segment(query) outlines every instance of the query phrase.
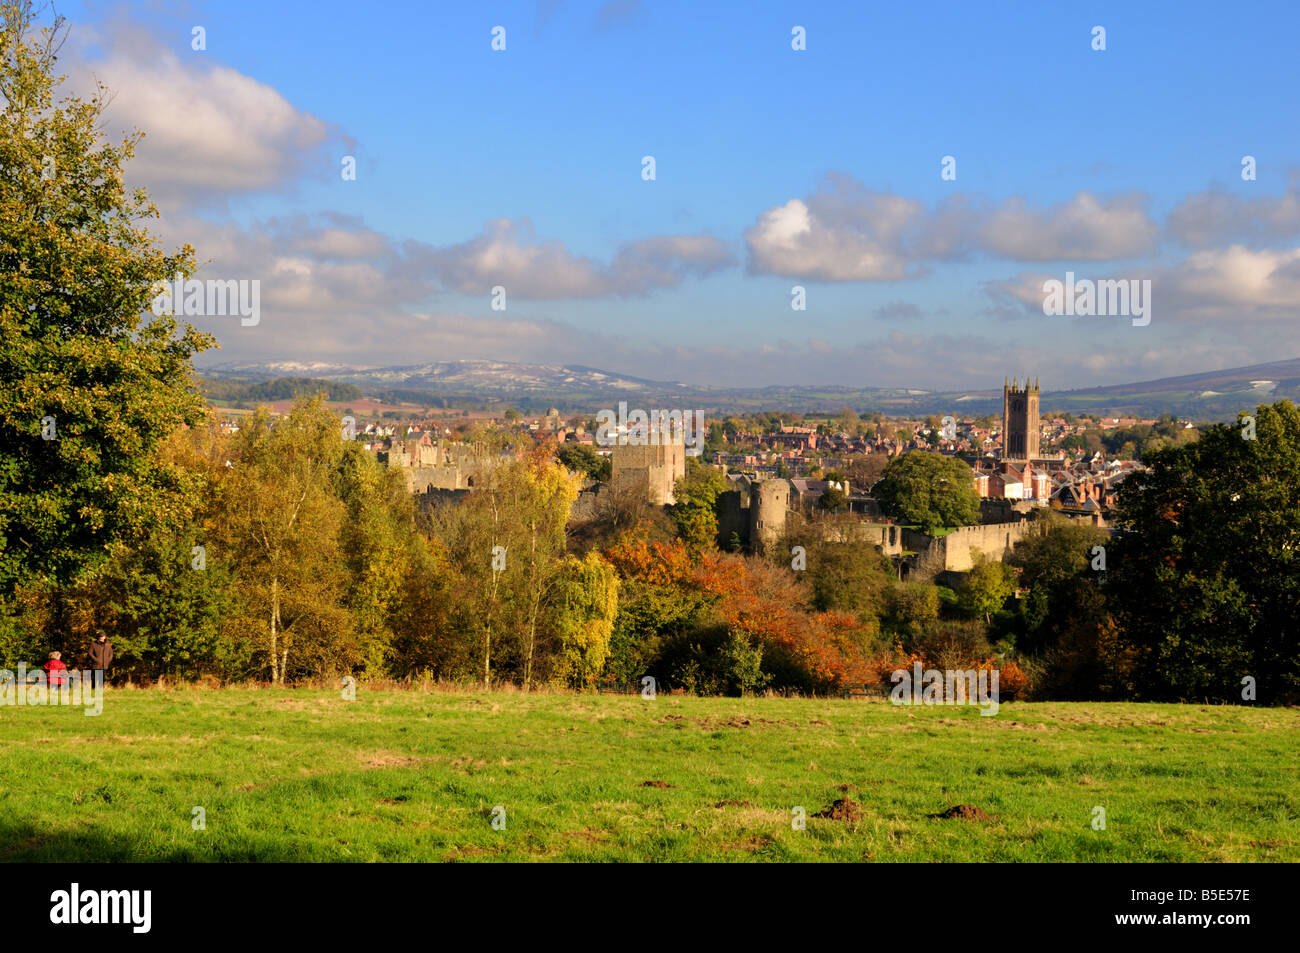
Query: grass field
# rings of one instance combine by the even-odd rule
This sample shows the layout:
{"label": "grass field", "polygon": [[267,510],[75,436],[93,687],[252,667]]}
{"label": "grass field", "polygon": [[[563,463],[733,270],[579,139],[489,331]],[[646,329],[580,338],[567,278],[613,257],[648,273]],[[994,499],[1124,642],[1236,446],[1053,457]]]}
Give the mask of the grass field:
{"label": "grass field", "polygon": [[[323,690],[109,690],[99,718],[68,708],[0,708],[0,858],[9,861],[332,861],[463,860],[1294,861],[1300,860],[1300,710],[1165,705],[1004,704],[996,717],[980,717],[975,708],[895,707],[880,701],[745,699],[365,690],[352,702]],[[932,818],[959,804],[979,808],[989,819]],[[493,830],[490,815],[497,804],[505,809],[505,830]],[[807,811],[806,831],[791,829],[795,805]],[[832,817],[815,817],[843,797],[852,800]],[[1093,830],[1094,807],[1105,808],[1106,830]],[[194,807],[204,808],[207,829],[193,830]]]}

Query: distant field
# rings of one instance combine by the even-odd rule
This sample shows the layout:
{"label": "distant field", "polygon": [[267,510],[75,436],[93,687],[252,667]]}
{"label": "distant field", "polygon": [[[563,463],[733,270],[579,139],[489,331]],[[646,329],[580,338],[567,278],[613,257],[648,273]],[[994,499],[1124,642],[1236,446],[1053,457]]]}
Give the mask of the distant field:
{"label": "distant field", "polygon": [[[0,859],[11,861],[748,860],[927,861],[1300,861],[1300,710],[1163,705],[1005,704],[996,717],[980,717],[975,708],[897,708],[879,701],[660,698],[365,690],[351,702],[321,690],[110,690],[99,718],[66,708],[0,708]],[[988,819],[931,818],[960,804],[980,809]],[[806,831],[791,830],[795,805],[808,814]],[[192,829],[193,808],[206,811],[206,830]],[[1093,830],[1094,807],[1105,808],[1106,830]],[[492,829],[492,809],[505,809],[505,830]],[[815,817],[845,797],[835,817]]]}
{"label": "distant field", "polygon": [[[448,427],[468,422],[493,418],[494,414],[488,411],[472,411],[467,414],[434,406],[409,403],[392,403],[379,401],[371,398],[361,398],[350,401],[326,402],[322,405],[329,410],[340,415],[349,410],[360,419],[380,418],[385,413],[395,413],[400,415],[400,420],[432,418],[445,421]],[[258,406],[266,406],[275,414],[288,414],[294,406],[294,400],[265,401],[249,399],[245,408],[236,408],[232,406],[235,401],[221,400],[210,400],[209,404],[228,416],[245,416],[253,414]],[[398,422],[398,417],[380,421],[387,423]]]}

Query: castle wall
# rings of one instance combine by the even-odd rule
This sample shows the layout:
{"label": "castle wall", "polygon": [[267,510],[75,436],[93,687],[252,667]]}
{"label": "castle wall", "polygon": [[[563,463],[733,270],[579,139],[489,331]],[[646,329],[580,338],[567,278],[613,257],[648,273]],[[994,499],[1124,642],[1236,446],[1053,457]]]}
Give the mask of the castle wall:
{"label": "castle wall", "polygon": [[598,483],[579,492],[570,510],[570,522],[584,522],[594,519],[599,512],[600,505],[605,497],[609,497],[610,491],[606,485]]}
{"label": "castle wall", "polygon": [[718,545],[725,549],[730,547],[733,536],[739,538],[743,549],[750,545],[749,507],[750,502],[749,493],[736,489],[726,491],[719,495],[716,506],[716,512],[718,523]]}
{"label": "castle wall", "polygon": [[943,572],[964,572],[973,568],[972,549],[988,560],[1001,562],[1017,542],[1042,530],[1038,524],[1025,520],[1014,523],[987,524],[959,527],[943,537],[932,537],[914,530],[904,530],[904,548],[916,552],[910,572],[918,578],[933,579]]}
{"label": "castle wall", "polygon": [[449,445],[413,440],[394,442],[388,449],[377,452],[377,459],[389,468],[403,471],[410,493],[423,493],[429,490],[462,490],[472,487],[477,478],[488,473],[502,462],[502,458],[466,445]]}

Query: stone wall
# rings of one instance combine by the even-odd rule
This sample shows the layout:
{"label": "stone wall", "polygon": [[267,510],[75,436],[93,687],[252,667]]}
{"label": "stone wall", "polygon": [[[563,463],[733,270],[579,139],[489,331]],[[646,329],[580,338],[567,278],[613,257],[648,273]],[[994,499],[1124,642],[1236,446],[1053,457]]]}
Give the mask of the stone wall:
{"label": "stone wall", "polygon": [[734,489],[723,492],[718,498],[716,508],[718,523],[718,546],[729,550],[733,537],[738,537],[743,548],[749,547],[749,513],[750,495],[748,490]]}
{"label": "stone wall", "polygon": [[911,563],[911,575],[932,580],[944,571],[964,572],[973,568],[972,549],[987,559],[1000,562],[1018,541],[1034,533],[1041,532],[1041,524],[1026,520],[1013,523],[988,524],[960,527],[945,536],[932,537],[912,529],[903,530],[903,548],[917,553]]}

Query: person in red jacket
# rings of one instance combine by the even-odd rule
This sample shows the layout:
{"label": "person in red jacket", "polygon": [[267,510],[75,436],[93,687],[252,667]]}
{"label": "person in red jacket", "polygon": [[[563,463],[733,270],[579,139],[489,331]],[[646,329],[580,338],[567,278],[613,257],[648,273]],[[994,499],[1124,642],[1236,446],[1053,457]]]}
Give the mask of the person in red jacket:
{"label": "person in red jacket", "polygon": [[43,668],[47,674],[47,682],[51,688],[60,688],[67,683],[66,666],[61,660],[61,652],[56,651],[49,653],[49,659]]}

